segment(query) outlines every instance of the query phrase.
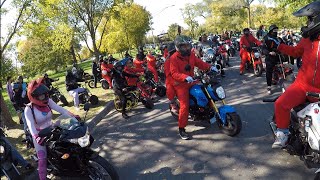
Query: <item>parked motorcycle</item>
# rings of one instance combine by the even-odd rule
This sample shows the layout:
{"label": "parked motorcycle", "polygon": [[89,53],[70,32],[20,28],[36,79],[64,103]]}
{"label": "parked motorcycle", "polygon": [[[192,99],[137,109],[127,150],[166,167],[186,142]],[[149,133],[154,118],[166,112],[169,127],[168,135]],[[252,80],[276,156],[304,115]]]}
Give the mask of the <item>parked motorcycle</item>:
{"label": "parked motorcycle", "polygon": [[[97,81],[100,82],[102,88],[106,90],[107,89],[109,89],[109,85],[110,86],[106,79],[102,78],[101,74],[99,74],[97,78]],[[92,88],[94,88],[94,80],[93,75],[90,80],[87,82],[89,87]]]}
{"label": "parked motorcycle", "polygon": [[[289,130],[288,144],[285,149],[292,155],[297,155],[301,157],[305,164],[309,168],[320,168],[320,122],[319,120],[320,116],[319,112],[320,106],[320,93],[307,92],[306,97],[311,97],[319,99],[319,101],[314,103],[307,102],[296,107],[292,109]],[[275,136],[277,128],[275,120],[274,115],[270,121],[270,126]],[[275,99],[264,99],[263,102],[275,102],[277,98]],[[316,171],[317,174],[315,180],[320,177],[319,173],[320,169]]]}
{"label": "parked motorcycle", "polygon": [[[84,122],[80,122],[75,118],[68,115],[61,115],[56,119],[59,125],[55,127],[51,126],[40,131],[38,135],[45,140],[42,145],[45,145],[47,149],[47,156],[48,168],[49,172],[54,175],[78,177],[88,177],[88,179],[96,180],[97,179],[106,180],[104,179],[118,180],[119,176],[113,166],[105,159],[101,157],[98,153],[94,151],[90,148],[93,142],[94,142],[94,138],[90,134],[88,130],[88,126]],[[88,112],[88,105],[86,104],[84,109]],[[38,159],[34,156],[35,160]]]}
{"label": "parked motorcycle", "polygon": [[69,104],[66,98],[59,90],[59,89],[53,86],[52,86],[49,92],[49,95],[52,100],[56,103],[58,103],[60,100],[64,106],[67,106]]}
{"label": "parked motorcycle", "polygon": [[236,53],[235,47],[234,46],[231,40],[226,40],[224,43],[226,44],[226,48],[229,56],[234,57]]}
{"label": "parked motorcycle", "polygon": [[86,86],[87,82],[83,83],[86,85],[83,87],[85,90],[86,91],[79,92],[79,101],[81,104],[85,104],[85,103],[89,102],[93,105],[97,105],[99,102],[99,100],[97,96],[92,94]]}
{"label": "parked motorcycle", "polygon": [[247,61],[246,65],[245,66],[247,70],[252,69],[253,69],[254,73],[255,76],[260,77],[262,75],[263,67],[261,56],[261,53],[259,48],[257,47],[251,47],[251,50],[249,51],[250,55],[250,61]]}
{"label": "parked motorcycle", "polygon": [[[192,119],[202,121],[209,121],[212,125],[216,120],[218,125],[222,132],[230,136],[236,136],[240,132],[242,127],[242,123],[240,117],[237,113],[234,107],[226,104],[225,100],[226,96],[225,92],[223,88],[220,84],[215,77],[214,72],[206,73],[198,71],[195,78],[193,78],[198,80],[189,90],[190,94],[190,106],[189,113]],[[169,106],[172,116],[176,119],[178,119],[178,115],[172,110],[171,106]],[[176,107],[180,108],[179,101],[175,100]],[[222,105],[218,108],[216,102],[221,101]]]}
{"label": "parked motorcycle", "polygon": [[218,48],[219,55],[221,56],[222,67],[225,68],[225,67],[229,62],[228,46],[226,43],[222,42],[219,43],[221,44]]}
{"label": "parked motorcycle", "polygon": [[8,180],[17,180],[22,179],[22,178],[14,162],[11,149],[11,146],[7,144],[5,140],[1,137],[5,137],[5,134],[1,127],[0,130],[0,137],[1,135],[0,142],[0,170],[1,168],[0,176],[4,175]]}

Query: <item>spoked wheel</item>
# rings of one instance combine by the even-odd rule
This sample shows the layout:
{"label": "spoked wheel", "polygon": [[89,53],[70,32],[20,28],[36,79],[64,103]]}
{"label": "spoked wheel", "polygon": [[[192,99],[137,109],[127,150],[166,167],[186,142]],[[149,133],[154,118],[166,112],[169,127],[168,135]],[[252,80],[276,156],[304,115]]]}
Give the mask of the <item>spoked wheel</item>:
{"label": "spoked wheel", "polygon": [[100,156],[95,156],[97,157],[92,158],[89,160],[88,173],[89,173],[88,175],[91,180],[118,180],[119,178],[119,177],[116,171],[112,165],[106,160]]}
{"label": "spoked wheel", "polygon": [[94,80],[92,79],[88,81],[88,86],[91,88],[95,88],[94,85]]}
{"label": "spoked wheel", "polygon": [[255,70],[254,68],[254,72],[255,76],[260,77],[262,74],[263,69],[263,65],[261,64],[257,64]]}
{"label": "spoked wheel", "polygon": [[222,124],[221,126],[222,132],[227,135],[232,137],[238,135],[242,128],[242,123],[240,117],[237,113],[227,113],[226,122],[227,124],[223,126]]}
{"label": "spoked wheel", "polygon": [[120,100],[119,96],[115,95],[114,103],[115,109],[119,112],[121,112],[122,108],[121,104],[121,100]]}

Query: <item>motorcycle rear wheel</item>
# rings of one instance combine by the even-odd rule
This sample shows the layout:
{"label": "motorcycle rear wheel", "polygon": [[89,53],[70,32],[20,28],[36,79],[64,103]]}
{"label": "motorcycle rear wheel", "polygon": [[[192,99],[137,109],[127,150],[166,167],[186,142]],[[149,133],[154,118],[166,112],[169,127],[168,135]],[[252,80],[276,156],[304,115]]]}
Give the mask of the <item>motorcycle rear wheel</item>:
{"label": "motorcycle rear wheel", "polygon": [[145,98],[144,105],[147,109],[153,109],[154,105],[154,101],[153,103],[152,99],[148,98],[146,100]]}
{"label": "motorcycle rear wheel", "polygon": [[100,156],[96,156],[96,157],[90,159],[89,162],[88,173],[89,171],[89,178],[91,179],[112,180],[118,180],[119,178],[119,176],[117,172],[113,166],[106,160]]}
{"label": "motorcycle rear wheel", "polygon": [[227,113],[226,122],[227,120],[227,125],[225,126],[221,126],[222,132],[227,135],[232,137],[235,136],[240,133],[240,132],[242,128],[242,123],[240,117],[237,113]]}
{"label": "motorcycle rear wheel", "polygon": [[101,84],[102,88],[106,90],[107,89],[109,89],[109,83],[105,81],[101,81]]}
{"label": "motorcycle rear wheel", "polygon": [[91,88],[95,88],[94,85],[94,80],[92,79],[88,81],[88,86]]}
{"label": "motorcycle rear wheel", "polygon": [[159,86],[156,88],[156,92],[155,92],[159,97],[163,97],[166,96],[166,87],[164,86]]}

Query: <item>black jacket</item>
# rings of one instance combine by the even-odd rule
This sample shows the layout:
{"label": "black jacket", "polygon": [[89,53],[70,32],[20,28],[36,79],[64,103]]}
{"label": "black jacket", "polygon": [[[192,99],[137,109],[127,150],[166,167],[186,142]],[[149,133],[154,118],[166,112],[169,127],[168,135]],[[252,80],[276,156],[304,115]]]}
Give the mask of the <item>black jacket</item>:
{"label": "black jacket", "polygon": [[139,77],[139,76],[132,74],[127,73],[124,71],[121,72],[114,69],[112,69],[114,84],[113,88],[117,90],[121,90],[127,87],[127,82],[125,77],[131,77],[135,78]]}
{"label": "black jacket", "polygon": [[98,67],[97,63],[95,62],[93,62],[92,65],[92,74],[94,75],[98,75],[99,74]]}
{"label": "black jacket", "polygon": [[72,74],[73,73],[68,73],[66,77],[66,82],[65,80],[66,86],[66,90],[68,91],[73,90],[78,88],[79,86],[78,82],[82,82],[85,80],[79,79]]}
{"label": "black jacket", "polygon": [[[277,55],[281,53],[277,50],[277,46],[272,39],[275,39],[282,43],[283,43],[283,40],[281,38],[277,37],[276,38],[271,36],[268,33],[264,38],[264,43],[262,47],[262,52],[265,56],[266,54],[266,60],[269,61],[267,60],[275,62],[279,61],[279,56]],[[270,55],[269,53],[272,52],[272,51],[278,54],[275,56]]]}

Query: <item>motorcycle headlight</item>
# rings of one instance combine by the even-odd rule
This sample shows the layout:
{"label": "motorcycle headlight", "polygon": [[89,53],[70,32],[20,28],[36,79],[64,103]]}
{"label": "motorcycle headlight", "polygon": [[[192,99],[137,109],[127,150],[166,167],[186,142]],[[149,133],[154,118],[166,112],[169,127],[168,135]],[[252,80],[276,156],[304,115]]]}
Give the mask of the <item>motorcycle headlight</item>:
{"label": "motorcycle headlight", "polygon": [[219,86],[221,87],[217,87],[216,90],[217,96],[221,99],[225,99],[226,97],[225,92],[223,88],[224,87]]}
{"label": "motorcycle headlight", "polygon": [[91,135],[87,134],[86,135],[80,138],[78,138],[78,141],[77,139],[79,145],[82,147],[87,147],[90,143],[90,136]]}
{"label": "motorcycle headlight", "polygon": [[260,58],[260,53],[259,52],[255,52],[254,55],[255,58]]}
{"label": "motorcycle headlight", "polygon": [[5,152],[5,149],[3,145],[0,145],[0,153],[1,157]]}

